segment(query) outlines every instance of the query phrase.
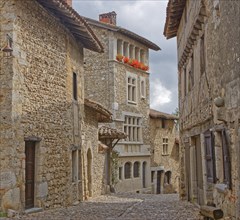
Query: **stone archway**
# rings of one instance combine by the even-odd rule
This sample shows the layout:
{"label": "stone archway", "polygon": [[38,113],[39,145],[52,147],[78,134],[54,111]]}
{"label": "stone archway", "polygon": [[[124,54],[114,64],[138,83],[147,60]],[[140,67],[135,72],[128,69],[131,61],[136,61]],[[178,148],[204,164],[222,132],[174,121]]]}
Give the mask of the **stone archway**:
{"label": "stone archway", "polygon": [[87,154],[87,180],[88,196],[91,197],[92,195],[92,154],[90,149],[88,149]]}

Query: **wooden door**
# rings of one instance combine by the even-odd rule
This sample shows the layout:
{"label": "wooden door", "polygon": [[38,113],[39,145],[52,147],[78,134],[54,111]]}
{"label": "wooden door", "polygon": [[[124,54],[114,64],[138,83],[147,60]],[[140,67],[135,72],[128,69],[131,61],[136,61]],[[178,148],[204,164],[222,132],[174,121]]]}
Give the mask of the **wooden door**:
{"label": "wooden door", "polygon": [[161,171],[157,171],[157,192],[155,193],[160,194],[161,192]]}
{"label": "wooden door", "polygon": [[33,142],[27,141],[25,144],[26,163],[25,170],[25,207],[26,209],[34,207],[34,184],[35,184],[34,180],[35,172],[35,142]]}
{"label": "wooden door", "polygon": [[146,162],[143,162],[142,173],[142,180],[143,188],[146,188]]}

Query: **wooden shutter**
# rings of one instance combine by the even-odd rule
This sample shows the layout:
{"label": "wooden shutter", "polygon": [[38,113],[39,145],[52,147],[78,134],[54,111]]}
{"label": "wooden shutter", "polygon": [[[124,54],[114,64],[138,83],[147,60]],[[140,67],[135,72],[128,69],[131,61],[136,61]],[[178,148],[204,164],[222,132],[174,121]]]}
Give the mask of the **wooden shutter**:
{"label": "wooden shutter", "polygon": [[205,144],[205,150],[206,166],[207,180],[208,182],[215,183],[216,177],[215,158],[214,143],[214,137],[211,132],[207,132],[204,134]]}
{"label": "wooden shutter", "polygon": [[222,146],[223,162],[224,179],[224,183],[226,183],[230,189],[231,187],[231,165],[230,161],[229,146],[230,146],[227,138],[226,130],[224,130],[226,129],[222,130]]}

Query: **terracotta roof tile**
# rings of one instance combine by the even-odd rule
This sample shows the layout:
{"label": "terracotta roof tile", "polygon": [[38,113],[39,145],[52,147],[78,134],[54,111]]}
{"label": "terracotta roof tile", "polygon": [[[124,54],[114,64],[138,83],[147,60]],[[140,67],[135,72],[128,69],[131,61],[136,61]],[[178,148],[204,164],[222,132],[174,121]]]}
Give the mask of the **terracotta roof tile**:
{"label": "terracotta roof tile", "polygon": [[116,129],[105,126],[101,126],[103,127],[100,127],[98,133],[99,135],[99,139],[124,139],[128,136],[125,133]]}
{"label": "terracotta roof tile", "polygon": [[172,120],[176,120],[180,118],[179,117],[175,115],[170,114],[161,112],[153,109],[150,109],[149,117],[150,116],[152,118],[160,118]]}
{"label": "terracotta roof tile", "polygon": [[98,52],[103,52],[103,47],[99,40],[91,28],[87,23],[85,19],[81,16],[70,6],[63,0],[35,0],[41,5],[52,14],[59,19],[60,22],[70,31],[77,41],[79,41],[85,48]]}

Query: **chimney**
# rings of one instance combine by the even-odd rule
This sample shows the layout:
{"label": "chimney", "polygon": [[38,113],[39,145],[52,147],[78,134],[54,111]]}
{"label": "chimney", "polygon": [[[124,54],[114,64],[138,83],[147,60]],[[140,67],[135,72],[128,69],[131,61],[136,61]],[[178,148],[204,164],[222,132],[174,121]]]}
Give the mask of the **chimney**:
{"label": "chimney", "polygon": [[72,0],[64,0],[64,2],[65,2],[70,6],[72,7]]}
{"label": "chimney", "polygon": [[113,10],[112,12],[101,14],[99,16],[99,21],[104,23],[113,24],[111,25],[116,25],[116,15],[117,15]]}

